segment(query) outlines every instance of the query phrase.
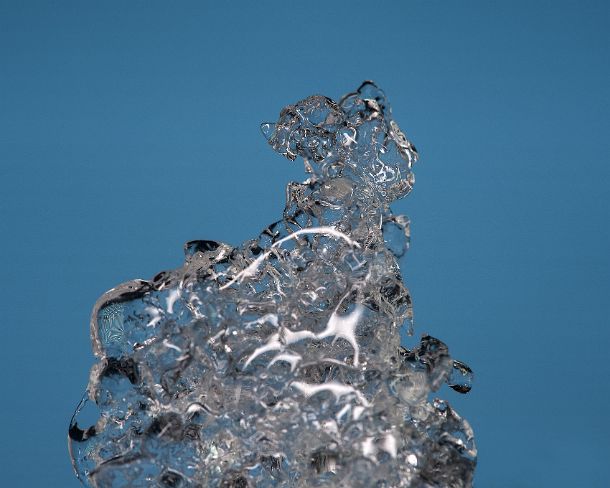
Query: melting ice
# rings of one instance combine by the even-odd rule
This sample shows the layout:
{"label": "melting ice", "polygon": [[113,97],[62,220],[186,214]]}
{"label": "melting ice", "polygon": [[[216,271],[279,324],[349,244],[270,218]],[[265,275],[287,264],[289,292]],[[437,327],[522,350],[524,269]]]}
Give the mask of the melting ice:
{"label": "melting ice", "polygon": [[160,273],[150,281],[136,280],[119,285],[99,298],[92,313],[91,334],[97,363],[92,369],[88,388],[69,426],[70,450],[76,474],[89,487],[381,487],[470,487],[477,454],[470,426],[443,400],[430,398],[445,382],[462,394],[470,390],[470,368],[451,359],[444,343],[427,335],[412,349],[401,346],[401,330],[411,333],[412,306],[399,263],[409,244],[409,219],[392,213],[389,204],[411,192],[416,151],[392,118],[386,96],[370,81],[337,102],[323,96],[312,96],[282,109],[278,122],[261,126],[271,148],[291,160],[302,157],[309,177],[304,183],[289,183],[283,217],[238,247],[207,240],[186,242],[184,267]]}

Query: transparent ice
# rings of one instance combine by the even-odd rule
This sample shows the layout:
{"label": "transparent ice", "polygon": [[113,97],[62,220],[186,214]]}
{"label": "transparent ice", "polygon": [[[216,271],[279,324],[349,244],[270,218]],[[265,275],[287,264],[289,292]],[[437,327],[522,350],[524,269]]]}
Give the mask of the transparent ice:
{"label": "transparent ice", "polygon": [[461,394],[469,391],[472,372],[468,366],[451,358],[444,343],[427,335],[411,350],[401,345],[401,335],[412,334],[412,303],[399,265],[409,245],[409,219],[392,213],[389,204],[411,192],[416,151],[392,118],[386,96],[371,82],[366,82],[338,102],[316,95],[284,108],[277,123],[262,124],[261,130],[274,150],[292,160],[302,156],[309,180],[288,185],[284,217],[238,247],[215,241],[190,241],[185,244],[185,264],[179,269],[159,273],[152,281],[132,280],[109,291],[98,300],[92,313],[91,336],[97,361],[91,371],[88,388],[69,426],[70,450],[76,474],[87,487],[413,487],[471,487],[477,454],[470,426],[445,401],[431,397],[445,383]]}

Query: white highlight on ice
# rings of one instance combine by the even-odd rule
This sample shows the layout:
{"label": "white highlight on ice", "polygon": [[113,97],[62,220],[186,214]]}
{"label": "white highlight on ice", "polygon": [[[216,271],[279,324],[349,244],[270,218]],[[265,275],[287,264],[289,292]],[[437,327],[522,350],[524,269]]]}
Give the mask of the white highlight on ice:
{"label": "white highlight on ice", "polygon": [[343,397],[347,395],[354,395],[362,405],[369,407],[369,403],[360,391],[351,386],[335,381],[319,384],[313,384],[297,381],[292,383],[292,385],[303,393],[307,398],[321,392],[328,391],[332,393],[338,402]]}
{"label": "white highlight on ice", "polygon": [[301,355],[294,353],[282,353],[275,355],[268,365],[268,368],[278,361],[284,361],[290,364],[291,372],[295,369],[298,363],[302,359]]}
{"label": "white highlight on ice", "polygon": [[361,247],[358,243],[350,238],[345,234],[337,230],[333,227],[327,226],[315,227],[301,229],[279,240],[271,245],[270,249],[257,258],[248,266],[227,283],[219,288],[220,290],[224,290],[236,282],[241,282],[243,279],[254,276],[262,262],[267,259],[274,249],[282,245],[283,243],[305,234],[319,234],[328,235],[342,239],[352,246]]}
{"label": "white highlight on ice", "polygon": [[181,291],[180,287],[172,290],[171,289],[166,300],[167,306],[167,313],[172,314],[173,312],[173,307],[176,302],[181,296]]}
{"label": "white highlight on ice", "polygon": [[[361,447],[364,456],[368,457],[374,461],[379,450],[387,452],[392,458],[396,458],[397,454],[397,447],[396,438],[391,434],[387,434],[376,441],[374,437],[368,437],[362,442]],[[411,455],[406,459],[412,464],[410,459]]]}
{"label": "white highlight on ice", "polygon": [[343,316],[338,315],[336,308],[332,314],[328,321],[326,329],[316,336],[316,338],[321,339],[328,337],[335,337],[334,341],[338,338],[342,338],[348,341],[354,349],[354,358],[353,362],[354,366],[358,366],[359,362],[359,346],[356,340],[356,334],[355,336],[356,327],[363,313],[364,308],[361,304],[357,304],[353,311],[350,314]]}
{"label": "white highlight on ice", "polygon": [[160,320],[161,322],[162,316],[160,311],[158,308],[150,306],[145,308],[145,312],[146,312],[152,317],[151,320],[147,323],[147,327],[154,327]]}
{"label": "white highlight on ice", "polygon": [[253,321],[246,322],[245,324],[246,326],[257,325],[261,325],[265,323],[269,323],[275,327],[277,328],[279,326],[278,322],[278,318],[276,314],[270,313],[268,313]]}
{"label": "white highlight on ice", "polygon": [[[309,330],[293,331],[285,328],[280,332],[271,335],[266,344],[257,348],[249,357],[246,362],[244,367],[246,367],[257,357],[269,351],[283,351],[285,346],[295,343],[304,339],[322,339],[328,337],[335,337],[334,341],[338,338],[342,338],[348,341],[354,350],[354,358],[353,362],[354,366],[358,366],[359,362],[359,346],[357,342],[355,333],[357,325],[363,313],[364,307],[358,303],[350,314],[343,316],[338,315],[337,308],[332,314],[328,321],[326,328],[320,334],[315,334]],[[268,365],[269,366],[280,360],[287,360],[291,366],[293,371],[301,356],[295,353],[290,354],[286,353],[282,353],[275,356]],[[258,320],[267,318],[273,325],[278,326],[277,315],[270,320],[269,314]]]}
{"label": "white highlight on ice", "polygon": [[[246,361],[244,368],[248,366],[256,357],[269,351],[283,350],[284,346],[294,343],[306,338],[316,338],[315,334],[306,330],[293,332],[288,329],[283,329],[283,337],[281,337],[279,333],[272,334],[266,344],[256,349]],[[268,365],[268,367],[280,360],[287,360],[291,365],[293,371],[301,357],[301,356],[297,354],[283,353],[275,356]]]}
{"label": "white highlight on ice", "polygon": [[180,353],[182,353],[182,349],[174,344],[169,342],[167,339],[164,339],[163,341],[163,345],[168,348],[175,350]]}

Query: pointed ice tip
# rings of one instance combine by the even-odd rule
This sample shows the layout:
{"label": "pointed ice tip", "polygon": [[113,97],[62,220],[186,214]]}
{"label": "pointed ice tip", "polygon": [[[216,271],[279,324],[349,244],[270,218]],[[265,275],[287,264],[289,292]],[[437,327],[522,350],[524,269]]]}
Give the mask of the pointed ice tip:
{"label": "pointed ice tip", "polygon": [[360,86],[357,90],[357,92],[362,98],[375,100],[379,101],[383,100],[385,102],[386,97],[384,92],[374,81],[370,80],[364,80]]}
{"label": "pointed ice tip", "polygon": [[275,123],[267,122],[261,124],[260,129],[263,135],[266,139],[268,142],[270,139],[275,129],[276,125]]}
{"label": "pointed ice tip", "polygon": [[373,88],[379,89],[379,87],[375,81],[368,79],[363,81],[358,89],[359,92],[362,88],[364,88],[368,86],[375,87]]}

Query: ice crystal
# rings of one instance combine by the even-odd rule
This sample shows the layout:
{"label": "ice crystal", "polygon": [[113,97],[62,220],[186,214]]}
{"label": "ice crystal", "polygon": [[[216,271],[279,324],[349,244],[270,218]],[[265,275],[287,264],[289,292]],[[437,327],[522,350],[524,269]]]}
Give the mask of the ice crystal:
{"label": "ice crystal", "polygon": [[272,149],[292,160],[302,156],[309,179],[303,183],[289,183],[283,218],[238,247],[214,241],[187,241],[184,267],[158,274],[152,281],[137,280],[122,284],[103,295],[94,306],[91,323],[92,344],[98,361],[91,370],[89,386],[69,426],[69,444],[75,470],[83,484],[94,487],[300,487],[323,486],[360,487],[471,487],[476,455],[471,427],[444,400],[430,398],[445,382],[462,394],[470,389],[471,370],[465,364],[451,359],[444,343],[426,335],[415,348],[401,346],[401,329],[411,327],[413,306],[398,263],[409,245],[409,219],[392,213],[389,204],[411,192],[416,151],[392,118],[384,93],[371,82],[336,102],[324,96],[312,96],[282,110],[277,123],[261,125]]}

